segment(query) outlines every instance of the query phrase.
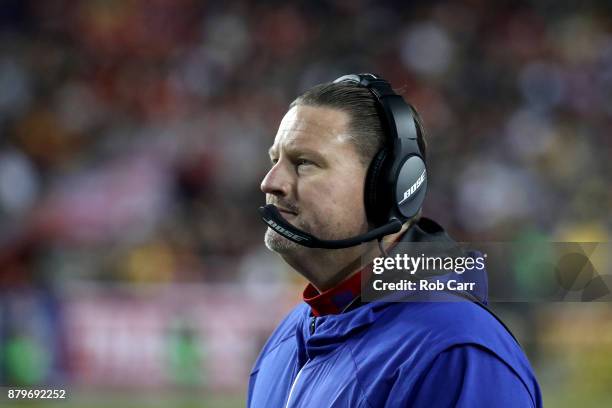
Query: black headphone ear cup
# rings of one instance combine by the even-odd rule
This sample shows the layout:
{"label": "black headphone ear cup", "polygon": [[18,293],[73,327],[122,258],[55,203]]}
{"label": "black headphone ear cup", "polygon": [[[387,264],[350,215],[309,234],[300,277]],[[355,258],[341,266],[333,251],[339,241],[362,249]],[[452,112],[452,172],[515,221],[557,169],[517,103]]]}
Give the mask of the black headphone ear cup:
{"label": "black headphone ear cup", "polygon": [[414,217],[418,212],[422,205],[425,198],[427,187],[427,172],[425,163],[422,157],[417,155],[412,155],[404,161],[399,169],[394,188],[396,197],[397,207],[401,216],[407,219]]}
{"label": "black headphone ear cup", "polygon": [[383,148],[373,158],[367,172],[364,191],[364,201],[367,219],[376,225],[381,224],[387,220],[388,212],[383,202],[387,201],[381,191],[382,187],[386,181],[382,176],[388,154],[388,150]]}

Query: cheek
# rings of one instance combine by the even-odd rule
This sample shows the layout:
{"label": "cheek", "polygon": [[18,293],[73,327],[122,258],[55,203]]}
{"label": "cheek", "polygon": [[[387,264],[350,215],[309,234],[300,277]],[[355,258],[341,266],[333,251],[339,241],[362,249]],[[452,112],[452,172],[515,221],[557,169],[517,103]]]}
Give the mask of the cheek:
{"label": "cheek", "polygon": [[[365,174],[362,178],[359,172],[353,172],[354,176],[342,178],[346,182],[340,182],[341,177],[323,177],[317,182],[305,187],[301,192],[300,197],[300,204],[317,210],[318,215],[331,219],[342,220],[350,220],[355,223],[358,223],[365,219],[364,197],[364,182]],[[336,179],[336,183],[331,181]]]}

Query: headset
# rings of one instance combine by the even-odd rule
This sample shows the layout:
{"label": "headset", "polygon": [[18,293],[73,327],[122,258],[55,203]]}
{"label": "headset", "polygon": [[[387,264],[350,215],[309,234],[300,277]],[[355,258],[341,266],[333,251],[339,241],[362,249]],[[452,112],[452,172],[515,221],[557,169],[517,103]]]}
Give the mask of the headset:
{"label": "headset", "polygon": [[262,220],[272,229],[286,238],[303,246],[313,248],[339,249],[358,245],[400,231],[404,222],[413,217],[419,212],[425,198],[427,187],[427,170],[424,152],[419,147],[418,140],[424,133],[412,107],[399,95],[393,91],[390,84],[378,75],[367,73],[345,75],[334,80],[334,84],[352,84],[368,89],[375,98],[378,113],[386,140],[382,147],[373,158],[367,172],[364,189],[364,203],[368,220],[377,227],[363,234],[340,240],[323,240],[295,227],[282,217],[276,206],[269,204],[259,208]]}

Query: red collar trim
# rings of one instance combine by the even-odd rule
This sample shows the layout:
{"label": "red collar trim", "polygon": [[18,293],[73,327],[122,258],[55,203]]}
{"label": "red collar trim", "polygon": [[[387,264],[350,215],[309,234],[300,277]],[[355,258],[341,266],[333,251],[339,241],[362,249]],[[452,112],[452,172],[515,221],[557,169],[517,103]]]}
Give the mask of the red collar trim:
{"label": "red collar trim", "polygon": [[[371,271],[371,263],[361,270],[351,276],[327,291],[320,293],[310,282],[303,291],[303,300],[311,307],[313,315],[317,317],[330,314],[340,314],[355,298],[361,294],[361,279],[362,275],[370,276]],[[390,246],[386,251],[390,251],[400,241],[401,235]]]}
{"label": "red collar trim", "polygon": [[317,317],[330,314],[338,314],[342,312],[345,307],[361,293],[361,271],[359,271],[346,279],[336,286],[326,291],[321,293],[310,283],[306,287],[303,293],[303,298],[305,302],[311,306],[313,315]]}

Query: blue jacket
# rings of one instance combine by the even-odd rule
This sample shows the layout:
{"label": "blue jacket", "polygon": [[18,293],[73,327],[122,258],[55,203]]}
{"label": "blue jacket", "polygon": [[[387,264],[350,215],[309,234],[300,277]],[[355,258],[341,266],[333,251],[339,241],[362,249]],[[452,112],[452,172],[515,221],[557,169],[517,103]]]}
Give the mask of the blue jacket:
{"label": "blue jacket", "polygon": [[371,407],[542,407],[541,394],[531,367],[521,348],[511,335],[488,310],[468,300],[447,302],[377,302],[367,303],[342,314],[312,317],[310,306],[304,303],[297,306],[276,329],[262,350],[251,372],[248,394],[248,406],[252,408],[309,407]]}

